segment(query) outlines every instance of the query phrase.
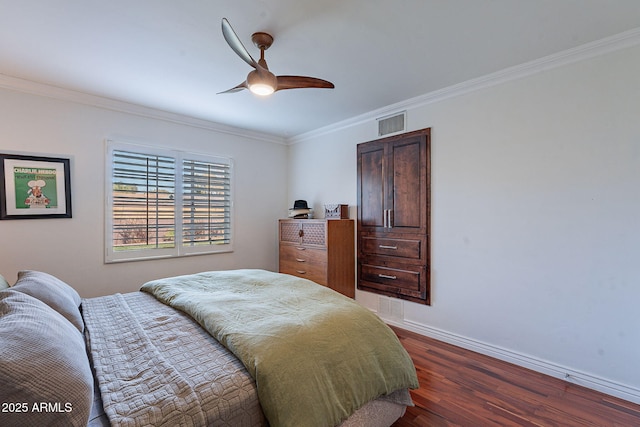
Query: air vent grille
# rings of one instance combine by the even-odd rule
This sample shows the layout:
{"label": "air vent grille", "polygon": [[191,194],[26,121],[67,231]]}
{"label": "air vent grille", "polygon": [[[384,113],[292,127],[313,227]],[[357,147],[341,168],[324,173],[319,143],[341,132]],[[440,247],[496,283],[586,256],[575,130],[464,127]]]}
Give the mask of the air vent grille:
{"label": "air vent grille", "polygon": [[406,125],[406,112],[403,112],[377,119],[378,121],[378,136],[382,136],[404,131],[406,130],[405,123]]}
{"label": "air vent grille", "polygon": [[403,307],[402,301],[397,299],[384,297],[379,297],[378,304],[378,315],[382,318],[388,319],[403,320],[404,316]]}

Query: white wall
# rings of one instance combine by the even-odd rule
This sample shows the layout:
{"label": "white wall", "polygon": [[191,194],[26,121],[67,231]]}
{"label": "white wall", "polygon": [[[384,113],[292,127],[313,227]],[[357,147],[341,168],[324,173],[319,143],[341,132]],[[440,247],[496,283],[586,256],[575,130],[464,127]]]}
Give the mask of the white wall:
{"label": "white wall", "polygon": [[[11,281],[15,281],[17,272],[22,269],[42,270],[57,276],[77,289],[82,297],[88,297],[137,290],[142,283],[155,278],[208,270],[238,268],[263,268],[277,271],[277,219],[286,215],[287,200],[285,192],[274,192],[272,188],[286,188],[286,174],[287,150],[285,145],[258,139],[218,132],[214,130],[93,107],[77,103],[0,89],[0,152],[24,152],[40,155],[71,156],[73,219],[0,220],[0,235],[2,242],[0,253],[0,272]],[[104,168],[104,140],[114,137],[188,151],[232,157],[235,169],[235,252],[225,254],[203,255],[184,258],[111,264],[104,264]]]}
{"label": "white wall", "polygon": [[[640,119],[640,47],[633,47],[463,95],[408,108],[408,130],[432,127],[432,307],[403,301],[404,317],[390,321],[419,332],[428,334],[561,377],[570,373],[569,380],[640,402],[640,331],[636,306],[640,298],[640,267],[637,244],[640,240]],[[155,278],[204,270],[249,267],[277,269],[277,221],[295,199],[307,199],[318,213],[324,203],[348,203],[355,219],[356,191],[355,144],[376,138],[376,122],[372,120],[306,136],[290,147],[262,140],[64,101],[0,89],[0,152],[21,152],[72,157],[73,218],[0,221],[0,272],[13,281],[18,269],[46,270],[71,284],[85,297],[137,290],[142,282]],[[236,244],[234,253],[104,265],[104,138],[116,137],[185,150],[233,157],[236,170]],[[376,310],[378,296],[358,291],[356,300]]]}
{"label": "white wall", "polygon": [[[439,101],[408,109],[408,130],[432,127],[432,307],[403,301],[404,317],[394,323],[539,370],[597,389],[640,402],[640,331],[637,305],[640,300],[640,128],[640,48],[632,47]],[[376,122],[372,120],[304,136],[290,147],[289,199],[306,198],[318,209],[330,201],[356,205],[356,144],[376,138]],[[378,296],[358,291],[357,301],[377,310]]]}

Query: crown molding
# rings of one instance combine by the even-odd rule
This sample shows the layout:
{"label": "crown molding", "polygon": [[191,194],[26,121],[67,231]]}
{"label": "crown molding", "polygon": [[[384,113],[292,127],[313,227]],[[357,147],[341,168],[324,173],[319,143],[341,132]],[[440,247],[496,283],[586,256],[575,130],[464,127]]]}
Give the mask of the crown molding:
{"label": "crown molding", "polygon": [[403,101],[342,121],[302,134],[287,138],[286,142],[290,145],[302,142],[341,130],[374,121],[378,118],[400,111],[413,109],[515,80],[524,78],[545,71],[589,59],[634,46],[640,45],[640,27],[625,32],[560,52],[535,60],[492,73]]}
{"label": "crown molding", "polygon": [[0,88],[77,103],[113,111],[135,115],[252,139],[274,143],[291,145],[375,120],[377,118],[402,110],[412,109],[533,75],[538,73],[595,57],[640,44],[640,27],[625,32],[525,63],[441,89],[350,118],[309,132],[286,138],[234,127],[206,120],[169,112],[127,102],[63,88],[0,74]]}
{"label": "crown molding", "polygon": [[159,120],[241,137],[280,144],[286,144],[284,138],[267,134],[234,127],[206,120],[169,112],[123,101],[59,87],[6,75],[0,73],[0,88],[9,90],[71,102],[108,110]]}

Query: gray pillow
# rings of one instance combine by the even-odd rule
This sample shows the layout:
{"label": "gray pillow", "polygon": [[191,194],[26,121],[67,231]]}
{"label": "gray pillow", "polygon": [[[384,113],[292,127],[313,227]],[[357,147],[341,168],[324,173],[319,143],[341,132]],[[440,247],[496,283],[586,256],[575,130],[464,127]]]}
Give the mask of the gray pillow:
{"label": "gray pillow", "polygon": [[58,313],[38,299],[12,289],[0,290],[0,402],[15,405],[0,413],[0,426],[87,426],[93,395],[93,379],[82,334]]}
{"label": "gray pillow", "polygon": [[42,272],[25,270],[18,272],[18,280],[11,288],[29,295],[40,300],[58,312],[74,325],[80,332],[84,332],[84,324],[79,307],[81,303],[81,299],[78,293],[69,285],[57,278],[47,273]]}
{"label": "gray pillow", "polygon": [[10,287],[10,285],[6,279],[1,275],[0,276],[0,290],[2,290]]}

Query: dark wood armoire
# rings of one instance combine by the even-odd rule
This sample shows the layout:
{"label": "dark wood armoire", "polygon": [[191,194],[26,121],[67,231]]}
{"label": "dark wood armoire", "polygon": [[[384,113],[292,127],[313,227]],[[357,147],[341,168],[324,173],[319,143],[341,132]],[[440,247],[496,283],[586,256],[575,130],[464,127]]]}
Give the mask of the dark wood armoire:
{"label": "dark wood armoire", "polygon": [[430,128],[357,144],[357,185],[358,209],[357,232],[357,289],[430,305]]}

